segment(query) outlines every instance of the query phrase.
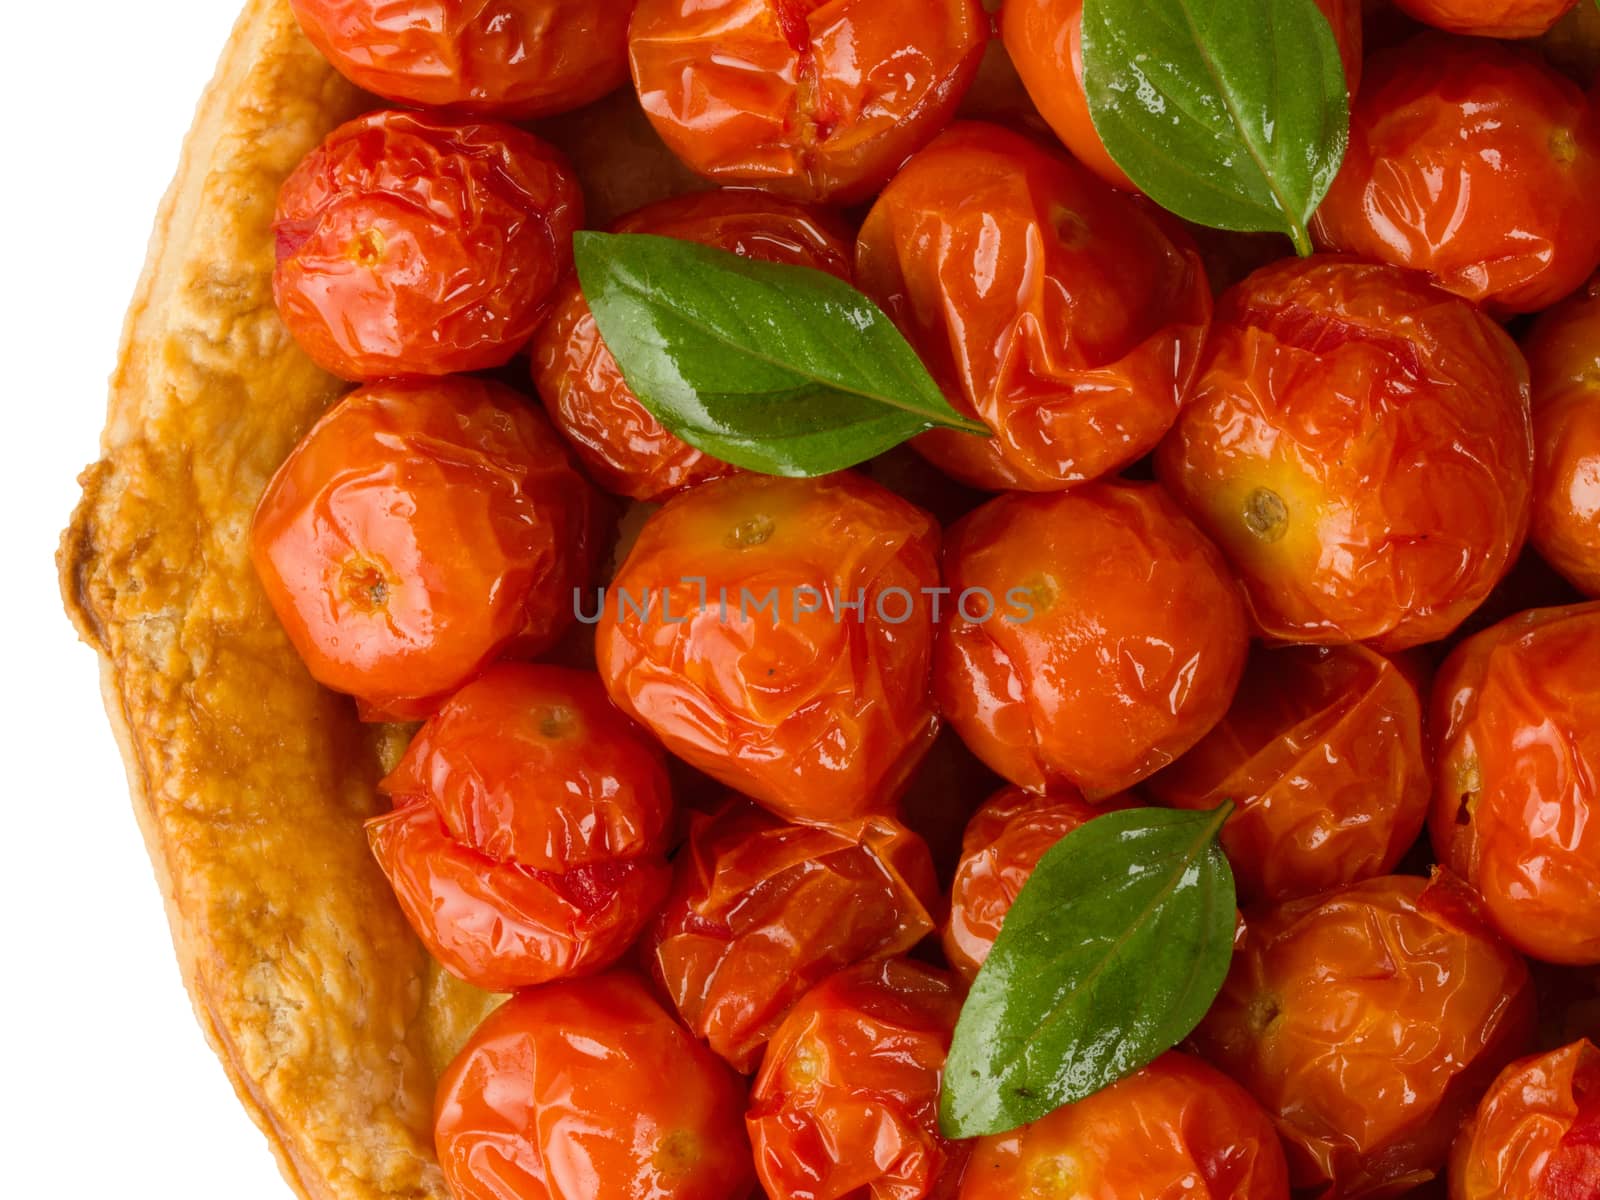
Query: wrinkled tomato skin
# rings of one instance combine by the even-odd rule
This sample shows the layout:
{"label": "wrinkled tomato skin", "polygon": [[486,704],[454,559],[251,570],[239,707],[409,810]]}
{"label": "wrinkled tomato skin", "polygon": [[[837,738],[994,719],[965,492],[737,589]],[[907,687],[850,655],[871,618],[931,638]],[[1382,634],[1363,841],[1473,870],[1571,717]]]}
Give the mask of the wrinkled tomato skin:
{"label": "wrinkled tomato skin", "polygon": [[1585,1038],[1558,1049],[1515,1062],[1500,1075],[1457,1137],[1449,1164],[1450,1200],[1583,1200],[1600,1195],[1600,1051]]}
{"label": "wrinkled tomato skin", "polygon": [[1525,612],[1458,645],[1441,668],[1434,685],[1431,725],[1435,739],[1435,796],[1430,825],[1436,854],[1482,893],[1489,914],[1507,939],[1532,956],[1564,964],[1600,964],[1600,644],[1600,602]]}
{"label": "wrinkled tomato skin", "polygon": [[[951,593],[935,652],[934,685],[941,711],[979,759],[1013,783],[1035,792],[1069,784],[1094,799],[1123,790],[1171,762],[1201,738],[1225,713],[1238,682],[1248,650],[1248,629],[1238,592],[1219,553],[1157,485],[1095,483],[1064,494],[1000,496],[964,519],[948,532],[944,580]],[[976,595],[964,614],[958,601],[964,592]]]}
{"label": "wrinkled tomato skin", "polygon": [[1427,34],[1369,59],[1365,87],[1352,108],[1349,147],[1339,174],[1315,216],[1312,231],[1318,246],[1426,272],[1445,289],[1499,313],[1533,312],[1549,306],[1581,286],[1600,263],[1600,218],[1590,201],[1600,187],[1600,121],[1577,86],[1529,53],[1492,42]]}
{"label": "wrinkled tomato skin", "polygon": [[[1000,32],[1011,59],[1039,113],[1078,160],[1106,182],[1126,191],[1139,190],[1108,152],[1093,123],[1085,90],[1082,45],[1082,0],[1006,0],[1000,14]],[[1339,42],[1349,90],[1353,96],[1359,87],[1362,64],[1362,0],[1316,0]]]}
{"label": "wrinkled tomato skin", "polygon": [[1092,804],[1071,787],[1057,787],[1042,795],[1011,786],[990,797],[968,822],[954,879],[950,912],[943,934],[944,953],[951,968],[970,985],[988,956],[1008,912],[1041,859],[1061,839],[1084,824],[1108,812],[1132,806],[1133,799],[1114,795]]}
{"label": "wrinkled tomato skin", "polygon": [[1241,1087],[1202,1061],[1172,1050],[1137,1072],[1080,1101],[1063,1106],[1038,1121],[1014,1131],[980,1139],[969,1164],[959,1200],[1169,1200],[1289,1200],[1289,1185],[1283,1150],[1269,1117]]}
{"label": "wrinkled tomato skin", "polygon": [[280,193],[274,226],[278,255],[273,284],[278,311],[297,342],[318,365],[340,377],[357,381],[402,376],[438,376],[503,366],[526,344],[549,311],[553,290],[572,264],[572,235],[583,224],[583,195],[568,162],[554,147],[515,127],[487,122],[453,123],[416,112],[372,112],[338,128],[291,174]]}
{"label": "wrinkled tomato skin", "polygon": [[1575,6],[1578,0],[1394,0],[1395,6],[1417,20],[1450,33],[1490,38],[1516,39],[1536,37],[1546,32],[1563,16]]}
{"label": "wrinkled tomato skin", "polygon": [[435,1103],[435,1140],[442,1169],[455,1200],[747,1200],[753,1182],[750,1153],[742,1124],[744,1090],[738,1078],[672,1020],[635,976],[615,971],[596,978],[550,985],[514,996],[484,1020],[441,1079]]}
{"label": "wrinkled tomato skin", "polygon": [[573,618],[573,590],[586,582],[596,553],[596,496],[567,460],[560,438],[515,391],[482,380],[389,382],[356,390],[326,413],[280,468],[262,496],[250,532],[251,561],[281,623],[314,678],[326,686],[357,697],[369,718],[419,720],[503,652],[531,657],[550,647]]}
{"label": "wrinkled tomato skin", "polygon": [[626,39],[631,0],[424,0],[396,6],[372,0],[291,0],[291,7],[310,40],[344,76],[366,91],[400,104],[522,120],[564,112],[595,100],[627,82]]}
{"label": "wrinkled tomato skin", "polygon": [[1483,601],[1512,563],[1525,537],[1530,508],[1532,453],[1527,367],[1511,339],[1475,308],[1396,268],[1335,257],[1315,257],[1278,263],[1258,271],[1223,297],[1194,397],[1156,454],[1157,475],[1220,546],[1242,578],[1258,634],[1274,640],[1331,644],[1364,641],[1391,653],[1444,637]]}
{"label": "wrinkled tomato skin", "polygon": [[889,958],[909,951],[937,927],[938,886],[928,849],[919,837],[888,817],[871,817],[827,827],[787,825],[748,803],[735,802],[713,815],[694,815],[687,847],[675,860],[672,890],[644,947],[649,968],[691,1030],[738,1070],[748,1073],[758,1065],[763,1046],[804,993],[833,972],[859,962]]}
{"label": "wrinkled tomato skin", "polygon": [[[532,344],[534,382],[550,417],[567,439],[591,479],[610,492],[647,502],[658,502],[702,482],[732,474],[735,469],[673,436],[640,404],[600,336],[595,319],[575,276],[570,276],[558,292],[553,312]],[[690,195],[659,202],[624,217],[614,226],[614,232],[672,237],[696,242],[758,260],[822,270],[850,283],[852,276],[851,251],[829,216],[746,188]]]}
{"label": "wrinkled tomato skin", "polygon": [[758,1176],[769,1200],[830,1200],[843,1196],[865,1200],[954,1200],[972,1143],[945,1139],[938,1128],[939,1091],[945,1062],[964,993],[946,974],[900,958],[863,964],[834,975],[808,993],[790,1013],[769,1044],[751,1095],[747,1121]]}
{"label": "wrinkled tomato skin", "polygon": [[1228,715],[1193,750],[1147,782],[1146,791],[1163,804],[1208,812],[1227,800],[1236,806],[1221,835],[1243,904],[1294,899],[1391,872],[1422,832],[1431,796],[1431,776],[1423,739],[1422,704],[1416,686],[1399,665],[1364,647],[1255,647]]}
{"label": "wrinkled tomato skin", "polygon": [[1497,1072],[1528,1046],[1536,1017],[1528,967],[1484,922],[1470,889],[1443,871],[1431,879],[1390,875],[1248,915],[1228,980],[1193,1039],[1201,1054],[1248,1089],[1274,1118],[1287,1148],[1293,1185],[1332,1199],[1396,1195],[1433,1177],[1444,1164],[1456,1128]]}
{"label": "wrinkled tomato skin", "polygon": [[801,202],[857,203],[874,194],[902,162],[945,126],[975,79],[990,32],[990,19],[977,0],[640,0],[631,22],[629,47],[632,75],[642,106],[661,138],[690,168],[721,184],[756,186]]}
{"label": "wrinkled tomato skin", "polygon": [[655,733],[672,753],[792,821],[833,821],[889,810],[938,731],[927,688],[932,639],[931,592],[938,587],[938,527],[932,519],[886,490],[850,473],[805,480],[746,474],[708,483],[675,498],[649,518],[607,593],[595,636],[599,670],[616,704]]}
{"label": "wrinkled tomato skin", "polygon": [[1213,302],[1198,252],[1185,232],[1136,199],[1119,194],[1066,157],[999,126],[964,121],[910,160],[879,198],[859,232],[856,260],[857,284],[896,321],[957,409],[982,420],[995,435],[990,439],[945,429],[924,434],[913,444],[933,463],[962,483],[991,490],[1055,491],[1114,471],[1148,453],[1171,426],[1197,372]]}

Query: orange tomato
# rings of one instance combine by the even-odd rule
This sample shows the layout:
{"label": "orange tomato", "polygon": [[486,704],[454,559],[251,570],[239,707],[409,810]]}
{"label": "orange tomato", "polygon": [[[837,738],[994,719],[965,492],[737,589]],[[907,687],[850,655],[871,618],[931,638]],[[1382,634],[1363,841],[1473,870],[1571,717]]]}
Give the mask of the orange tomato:
{"label": "orange tomato", "polygon": [[1448,32],[1490,38],[1530,38],[1544,33],[1577,4],[1578,0],[1394,0],[1396,7],[1418,20]]}

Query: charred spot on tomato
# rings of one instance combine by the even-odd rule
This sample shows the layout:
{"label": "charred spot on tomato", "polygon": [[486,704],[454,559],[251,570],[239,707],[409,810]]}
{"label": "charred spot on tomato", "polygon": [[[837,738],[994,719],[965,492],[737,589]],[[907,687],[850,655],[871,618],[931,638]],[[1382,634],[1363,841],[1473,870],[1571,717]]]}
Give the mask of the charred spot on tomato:
{"label": "charred spot on tomato", "polygon": [[1242,520],[1247,530],[1261,542],[1272,543],[1281,540],[1287,532],[1289,521],[1288,506],[1278,493],[1266,487],[1257,487],[1248,494],[1243,505]]}

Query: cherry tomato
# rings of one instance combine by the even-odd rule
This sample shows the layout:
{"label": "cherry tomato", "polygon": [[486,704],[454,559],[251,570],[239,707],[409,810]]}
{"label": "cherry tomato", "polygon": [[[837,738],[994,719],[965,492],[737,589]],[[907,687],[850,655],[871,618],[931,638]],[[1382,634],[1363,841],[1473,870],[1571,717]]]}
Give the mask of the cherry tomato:
{"label": "cherry tomato", "polygon": [[635,976],[613,972],[596,978],[555,984],[515,995],[486,1019],[442,1077],[435,1106],[436,1145],[446,1181],[457,1200],[745,1200],[753,1181],[748,1143],[742,1125],[743,1089],[734,1075],[669,1017]]}
{"label": "cherry tomato", "polygon": [[1106,186],[1065,157],[999,126],[962,122],[910,160],[881,196],[862,226],[857,248],[858,285],[897,321],[955,406],[988,424],[994,438],[937,430],[916,440],[916,447],[948,474],[976,488],[1055,491],[1114,471],[1149,452],[1172,424],[1196,374],[1213,302],[1197,250],[1176,223]]}
{"label": "cherry tomato", "polygon": [[1124,789],[1172,761],[1199,740],[1225,713],[1242,672],[1249,641],[1243,607],[1221,556],[1158,486],[1100,483],[1055,495],[1003,495],[965,518],[949,532],[944,577],[951,594],[935,655],[935,690],[941,710],[974,753],[1009,781],[1037,792],[1066,783],[1095,799]]}
{"label": "cherry tomato", "polygon": [[1369,59],[1365,87],[1352,108],[1349,147],[1339,174],[1315,216],[1312,232],[1320,246],[1427,272],[1445,289],[1506,314],[1547,307],[1579,287],[1600,264],[1600,218],[1589,201],[1600,186],[1600,121],[1577,86],[1528,53],[1491,42],[1427,34]]}
{"label": "cherry tomato", "polygon": [[931,594],[938,588],[938,526],[925,514],[860,476],[844,473],[810,481],[744,474],[708,483],[672,500],[648,520],[604,599],[595,641],[599,669],[614,700],[689,763],[793,821],[830,821],[888,810],[938,731],[927,688],[932,637]]}
{"label": "cherry tomato", "polygon": [[978,0],[640,0],[629,31],[632,74],[642,105],[662,138],[690,167],[717,182],[756,185],[801,201],[857,202],[875,193],[903,161],[944,126],[975,79],[991,25]]}
{"label": "cherry tomato", "polygon": [[514,127],[486,122],[456,124],[420,114],[380,110],[340,127],[291,174],[280,193],[274,227],[278,251],[273,293],[283,320],[306,353],[327,371],[353,381],[402,375],[444,375],[502,366],[526,343],[549,311],[553,290],[572,263],[572,234],[583,224],[583,194],[565,158],[552,146]]}
{"label": "cherry tomato", "polygon": [[1545,33],[1564,15],[1575,6],[1578,0],[1394,0],[1396,7],[1416,19],[1448,32],[1490,38],[1530,38]]}
{"label": "cherry tomato", "polygon": [[398,103],[527,119],[566,111],[594,101],[627,81],[626,35],[632,0],[419,0],[396,6],[376,0],[291,0],[291,7],[309,38],[343,75],[365,90]]}
{"label": "cherry tomato", "polygon": [[1329,1197],[1389,1196],[1427,1181],[1443,1166],[1455,1129],[1495,1074],[1526,1047],[1534,1025],[1533,993],[1527,965],[1488,929],[1468,888],[1444,872],[1430,880],[1399,875],[1374,879],[1248,916],[1228,981],[1194,1039],[1203,1054],[1249,1090],[1274,1118],[1287,1146],[1293,1184]]}
{"label": "cherry tomato", "polygon": [[1149,781],[1147,791],[1166,805],[1207,811],[1230,799],[1236,806],[1221,835],[1243,902],[1293,899],[1391,872],[1420,835],[1428,810],[1432,783],[1422,738],[1422,707],[1416,686],[1395,663],[1361,646],[1329,648],[1304,646],[1254,649],[1230,712],[1192,751]]}
{"label": "cherry tomato", "polygon": [[572,618],[574,590],[586,581],[595,551],[595,494],[568,462],[560,440],[542,417],[507,387],[471,379],[379,383],[353,392],[325,414],[280,468],[259,504],[250,533],[252,563],[285,630],[313,676],[327,687],[359,697],[371,717],[403,720],[420,718],[504,651],[533,656],[552,645]]}
{"label": "cherry tomato", "polygon": [[1600,686],[1600,601],[1561,608],[1537,610],[1505,621],[1459,645],[1438,673],[1433,694],[1432,731],[1437,740],[1435,797],[1430,826],[1439,859],[1466,878],[1483,895],[1489,914],[1507,939],[1529,954],[1558,963],[1600,964]]}
{"label": "cherry tomato", "polygon": [[[605,344],[575,276],[570,276],[557,295],[554,311],[533,343],[534,379],[549,415],[570,443],[591,478],[607,490],[642,501],[659,501],[699,483],[732,474],[735,469],[688,445],[667,431],[638,401]],[[673,237],[698,242],[754,259],[824,270],[848,282],[851,278],[850,251],[829,217],[756,191],[730,190],[677,197],[638,210],[617,223],[615,231]]]}
{"label": "cherry tomato", "polygon": [[713,816],[695,815],[687,848],[677,857],[672,890],[646,948],[651,968],[688,1026],[741,1072],[753,1070],[768,1039],[807,990],[833,972],[855,963],[892,957],[910,950],[935,928],[938,887],[926,845],[916,835],[889,818],[871,817],[828,827],[787,825],[751,805],[738,801]]}
{"label": "cherry tomato", "polygon": [[954,1200],[971,1143],[948,1141],[938,1130],[938,1108],[942,1074],[963,995],[945,974],[901,959],[863,964],[834,975],[805,995],[771,1039],[751,1095],[746,1124],[754,1149],[757,1174],[770,1200]]}
{"label": "cherry tomato", "polygon": [[1600,1051],[1585,1038],[1551,1052],[1517,1061],[1501,1074],[1456,1138],[1449,1170],[1451,1200],[1579,1200],[1600,1195]]}
{"label": "cherry tomato", "polygon": [[1381,650],[1395,651],[1445,636],[1485,599],[1514,559],[1527,530],[1532,453],[1526,366],[1508,337],[1476,309],[1395,268],[1327,256],[1264,267],[1224,296],[1194,398],[1157,454],[1158,475],[1216,540],[1240,572],[1259,633],[1286,641],[1329,643],[1370,641]]}
{"label": "cherry tomato", "polygon": [[[1037,109],[1068,149],[1089,169],[1110,184],[1129,191],[1139,190],[1108,153],[1093,123],[1085,90],[1082,45],[1082,0],[1005,0],[1000,19],[1000,30],[1006,48]],[[1362,6],[1360,0],[1316,0],[1319,7],[1330,22],[1340,46],[1350,94],[1358,90],[1362,65]]]}
{"label": "cherry tomato", "polygon": [[1016,1131],[982,1139],[973,1153],[959,1197],[963,1200],[1109,1200],[1289,1200],[1289,1186],[1283,1150],[1269,1117],[1242,1087],[1199,1060],[1174,1050],[1120,1081]]}
{"label": "cherry tomato", "polygon": [[942,938],[946,957],[952,968],[970,984],[987,958],[1010,909],[1042,857],[1064,837],[1097,816],[1133,805],[1130,798],[1110,797],[1092,805],[1071,787],[1058,786],[1046,795],[1014,787],[1001,790],[985,802],[968,823],[953,886],[951,909]]}

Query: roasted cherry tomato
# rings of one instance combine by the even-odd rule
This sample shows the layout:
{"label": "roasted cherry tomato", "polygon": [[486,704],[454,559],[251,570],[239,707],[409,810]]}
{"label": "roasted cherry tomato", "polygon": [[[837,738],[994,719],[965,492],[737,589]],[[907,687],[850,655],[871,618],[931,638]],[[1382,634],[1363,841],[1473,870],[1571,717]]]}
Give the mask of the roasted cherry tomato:
{"label": "roasted cherry tomato", "polygon": [[1491,38],[1528,38],[1543,34],[1577,4],[1578,0],[1394,0],[1395,6],[1417,20],[1452,33]]}
{"label": "roasted cherry tomato", "polygon": [[445,375],[503,365],[526,343],[549,311],[553,290],[572,263],[572,235],[583,222],[583,194],[565,158],[552,146],[514,127],[491,123],[451,123],[423,114],[379,111],[340,127],[291,174],[280,193],[274,229],[278,244],[274,294],[281,317],[302,348],[324,369],[353,381],[402,375]]}
{"label": "roasted cherry tomato", "polygon": [[1002,495],[962,520],[949,532],[944,577],[950,594],[935,656],[935,691],[942,711],[975,754],[1011,782],[1035,791],[1067,783],[1094,799],[1121,790],[1168,764],[1198,741],[1224,715],[1238,682],[1248,649],[1248,630],[1240,598],[1220,554],[1156,484],[1097,484],[1058,495]]}
{"label": "roasted cherry tomato", "polygon": [[441,1079],[435,1109],[435,1140],[443,1173],[456,1200],[745,1200],[753,1183],[750,1152],[742,1125],[743,1089],[736,1077],[665,1012],[638,979],[622,972],[556,984],[520,993],[489,1015]]}
{"label": "roasted cherry tomato", "polygon": [[946,124],[976,76],[991,23],[978,0],[640,0],[629,31],[632,74],[643,108],[666,143],[689,167],[721,183],[756,185],[798,200],[848,203],[866,199],[915,151]]}
{"label": "roasted cherry tomato", "polygon": [[[1092,121],[1085,90],[1082,48],[1082,0],[1006,0],[1001,12],[1000,29],[1006,48],[1037,109],[1065,145],[1087,167],[1109,183],[1129,191],[1138,189],[1108,153]],[[1358,91],[1362,65],[1362,0],[1316,0],[1338,38],[1350,93]]]}
{"label": "roasted cherry tomato", "polygon": [[1536,453],[1531,540],[1541,555],[1576,587],[1589,596],[1600,597],[1600,280],[1598,276],[1583,293],[1542,317],[1524,344],[1533,378],[1533,424]]}
{"label": "roasted cherry tomato", "polygon": [[1496,625],[1459,645],[1441,668],[1433,689],[1432,732],[1437,741],[1435,797],[1430,826],[1437,855],[1483,894],[1489,914],[1508,940],[1533,956],[1562,963],[1600,963],[1600,606],[1600,602],[1529,612]]}
{"label": "roasted cherry tomato", "polygon": [[395,102],[525,119],[562,112],[588,103],[627,82],[627,29],[632,0],[422,0],[396,5],[376,0],[291,0],[291,6],[309,38],[342,74],[363,89]]}
{"label": "roasted cherry tomato", "polygon": [[[549,415],[569,441],[591,478],[609,491],[644,501],[658,501],[696,484],[733,473],[734,469],[673,436],[639,403],[601,337],[575,275],[558,291],[554,311],[533,343],[534,379]],[[828,217],[754,190],[730,190],[672,198],[628,215],[615,225],[616,232],[665,236],[698,242],[754,259],[823,270],[849,282],[851,278],[850,250]]]}
{"label": "roasted cherry tomato", "polygon": [[1219,543],[1243,578],[1259,632],[1284,641],[1335,643],[1366,641],[1390,651],[1434,640],[1450,632],[1487,596],[1515,558],[1527,528],[1533,459],[1525,362],[1507,336],[1476,309],[1393,267],[1328,257],[1285,261],[1258,271],[1223,297],[1195,396],[1156,455],[1159,476]]}
{"label": "roasted cherry tomato", "polygon": [[1527,1047],[1534,1025],[1533,991],[1526,963],[1489,930],[1469,889],[1445,872],[1431,879],[1390,875],[1248,916],[1227,984],[1194,1038],[1203,1054],[1249,1090],[1274,1117],[1287,1146],[1294,1185],[1344,1200],[1394,1194],[1431,1179],[1443,1165],[1458,1124],[1497,1072]]}
{"label": "roasted cherry tomato", "polygon": [[251,531],[251,557],[272,605],[312,675],[325,686],[359,697],[372,717],[419,719],[504,651],[533,655],[551,646],[574,615],[574,589],[586,582],[595,552],[595,497],[544,418],[507,387],[469,379],[376,384],[351,393],[324,416],[279,469],[260,502]]}
{"label": "roasted cherry tomato", "polygon": [[930,460],[963,483],[990,489],[1053,491],[1112,472],[1148,453],[1171,425],[1194,379],[1211,314],[1211,294],[1197,250],[1184,232],[1140,202],[1119,194],[1064,156],[999,126],[963,122],[913,158],[883,193],[862,226],[857,249],[857,282],[902,328],[956,408],[980,418],[995,433],[991,439],[945,430],[926,434],[914,443]]}
{"label": "roasted cherry tomato", "polygon": [[1207,811],[1230,799],[1237,806],[1221,834],[1243,902],[1291,900],[1393,871],[1423,829],[1431,793],[1431,778],[1423,742],[1422,706],[1415,683],[1395,663],[1361,646],[1331,647],[1256,647],[1228,715],[1194,749],[1148,782],[1147,790],[1164,804]]}
{"label": "roasted cherry tomato", "polygon": [[943,935],[945,955],[952,968],[970,983],[988,957],[1005,918],[1041,858],[1066,835],[1102,814],[1131,806],[1133,800],[1112,796],[1092,805],[1071,787],[1059,786],[1042,795],[1014,787],[1000,791],[985,802],[967,825],[953,887],[951,909]]}
{"label": "roasted cherry tomato", "polygon": [[1197,1059],[1174,1050],[1118,1082],[1018,1130],[982,1139],[973,1153],[960,1194],[964,1200],[1289,1200],[1289,1185],[1283,1150],[1269,1117],[1242,1087]]}
{"label": "roasted cherry tomato", "polygon": [[945,1061],[963,997],[945,974],[901,959],[863,964],[835,975],[807,993],[771,1039],[751,1095],[747,1121],[757,1172],[769,1200],[954,1200],[971,1143],[949,1141],[938,1127],[939,1094]]}
{"label": "roasted cherry tomato", "polygon": [[614,700],[692,765],[792,820],[831,821],[888,810],[937,731],[927,687],[932,637],[931,605],[938,588],[938,530],[931,518],[879,486],[845,473],[808,481],[747,474],[708,483],[671,501],[649,519],[603,600],[596,641],[597,662]]}
{"label": "roasted cherry tomato", "polygon": [[927,846],[914,834],[889,818],[873,817],[828,827],[790,826],[741,800],[713,816],[694,816],[688,846],[677,858],[672,891],[646,947],[652,970],[691,1029],[740,1071],[754,1070],[764,1044],[806,990],[842,967],[905,953],[935,929],[938,888]]}
{"label": "roasted cherry tomato", "polygon": [[1547,307],[1579,287],[1600,264],[1600,218],[1591,201],[1600,187],[1600,121],[1577,86],[1530,54],[1491,42],[1426,34],[1369,59],[1365,87],[1352,108],[1349,147],[1339,174],[1314,218],[1312,232],[1321,246],[1428,272],[1442,288],[1501,312],[1529,312]]}

